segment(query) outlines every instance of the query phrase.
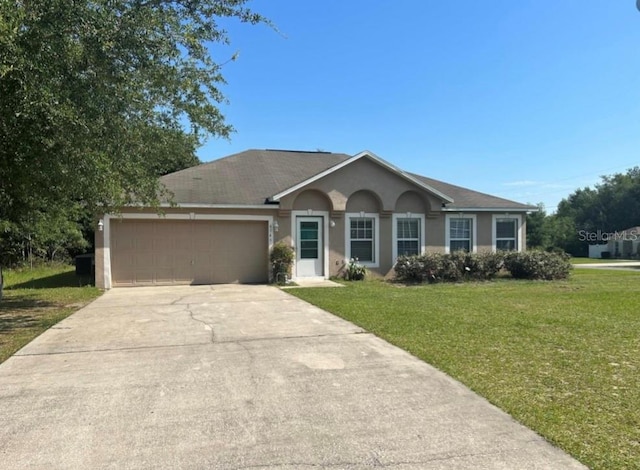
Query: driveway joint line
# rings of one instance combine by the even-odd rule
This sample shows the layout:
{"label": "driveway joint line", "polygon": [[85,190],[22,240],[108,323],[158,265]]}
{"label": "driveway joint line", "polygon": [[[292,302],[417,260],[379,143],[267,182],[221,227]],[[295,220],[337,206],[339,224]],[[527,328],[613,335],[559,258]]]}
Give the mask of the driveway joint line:
{"label": "driveway joint line", "polygon": [[241,346],[246,343],[261,341],[288,340],[315,338],[334,337],[358,335],[373,334],[365,331],[355,331],[357,332],[344,333],[309,335],[284,336],[280,337],[265,337],[241,339],[236,339],[224,340],[213,342],[212,341],[195,343],[133,347],[94,349],[66,351],[35,353],[16,353],[13,357],[48,356],[72,354],[95,353],[123,351],[131,351],[142,350],[161,349],[178,348],[194,346],[203,346],[211,344],[219,345],[220,344],[237,344]]}
{"label": "driveway joint line", "polygon": [[64,355],[71,354],[98,353],[106,352],[125,351],[147,350],[156,349],[163,349],[178,348],[194,346],[201,346],[210,344],[210,342],[202,342],[200,343],[176,344],[133,347],[111,348],[62,351],[47,352],[39,353],[15,353],[12,357],[46,356]]}
{"label": "driveway joint line", "polygon": [[[300,468],[301,466],[306,467],[317,467],[326,468],[350,466],[359,466],[366,465],[372,468],[390,468],[398,466],[425,464],[435,462],[441,462],[463,458],[478,457],[488,457],[496,455],[503,455],[522,450],[520,446],[492,452],[460,453],[450,452],[442,454],[435,454],[430,458],[413,461],[414,460],[383,462],[376,455],[367,461],[326,463],[282,462],[264,464],[246,465],[234,467],[237,470],[262,469],[289,467]],[[530,441],[535,443],[535,440]]]}
{"label": "driveway joint line", "polygon": [[[214,297],[213,301],[201,302],[196,305],[207,305],[228,303],[230,304],[264,302],[291,302],[291,298],[277,299],[269,299],[257,301],[255,300],[225,300]],[[186,305],[193,305],[190,302],[180,303],[184,298],[192,296],[190,295],[169,303],[162,303],[136,304],[135,308],[144,307],[159,307],[176,306],[180,307]],[[120,305],[116,304],[110,305],[100,305],[93,302],[83,308],[100,309],[130,308],[131,304],[126,304]]]}
{"label": "driveway joint line", "polygon": [[223,340],[217,341],[216,344],[231,344],[235,343],[240,344],[261,341],[289,340],[313,338],[336,337],[345,336],[362,335],[366,334],[373,335],[373,334],[363,330],[364,331],[357,331],[346,333],[333,333],[309,335],[282,336],[274,337],[260,337],[243,339]]}

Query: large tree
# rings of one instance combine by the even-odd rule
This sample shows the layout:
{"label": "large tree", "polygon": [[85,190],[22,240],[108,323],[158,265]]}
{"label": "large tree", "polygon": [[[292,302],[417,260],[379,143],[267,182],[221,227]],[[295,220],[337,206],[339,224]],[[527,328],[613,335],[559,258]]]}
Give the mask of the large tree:
{"label": "large tree", "polygon": [[588,251],[588,242],[580,239],[579,234],[584,232],[601,233],[611,233],[640,225],[640,167],[633,167],[626,172],[602,177],[602,181],[593,188],[589,187],[578,189],[560,202],[556,214],[550,217],[548,225],[552,244],[562,248],[575,255],[586,255]]}
{"label": "large tree", "polygon": [[571,218],[580,229],[588,231],[595,231],[612,232],[640,225],[640,167],[634,167],[622,173],[602,177],[602,183],[595,185],[595,189],[589,188],[578,189],[560,202],[557,212],[558,216]]}
{"label": "large tree", "polygon": [[549,247],[550,241],[550,237],[547,228],[547,224],[548,218],[545,207],[543,203],[537,204],[538,210],[527,214],[526,219],[526,232],[527,247],[532,248],[545,249]]}
{"label": "large tree", "polygon": [[112,209],[130,202],[157,203],[162,192],[157,180],[158,175],[196,163],[195,149],[207,136],[227,137],[232,130],[216,106],[225,99],[218,87],[224,83],[220,63],[229,60],[212,58],[207,45],[213,42],[228,43],[227,35],[218,22],[224,17],[254,24],[267,21],[245,7],[245,0],[4,0],[0,4],[0,219],[18,221],[32,210],[55,209],[80,202],[89,208]]}

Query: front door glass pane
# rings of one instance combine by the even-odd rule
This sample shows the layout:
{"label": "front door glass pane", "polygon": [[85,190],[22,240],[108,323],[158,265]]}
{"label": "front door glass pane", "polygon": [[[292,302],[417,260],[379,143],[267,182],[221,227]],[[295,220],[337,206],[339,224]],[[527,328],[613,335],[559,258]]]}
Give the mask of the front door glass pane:
{"label": "front door glass pane", "polygon": [[319,226],[317,221],[302,221],[300,224],[300,259],[318,259]]}

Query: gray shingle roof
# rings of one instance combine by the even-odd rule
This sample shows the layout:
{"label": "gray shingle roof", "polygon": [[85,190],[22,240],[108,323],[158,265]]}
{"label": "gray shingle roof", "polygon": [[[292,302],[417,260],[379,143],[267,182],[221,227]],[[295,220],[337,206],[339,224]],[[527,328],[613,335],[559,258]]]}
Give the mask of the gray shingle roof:
{"label": "gray shingle roof", "polygon": [[174,194],[174,201],[178,203],[207,204],[258,205],[264,204],[266,199],[307,179],[349,158],[350,155],[324,152],[284,151],[278,150],[248,150],[243,152],[167,175],[161,178],[162,183]]}
{"label": "gray shingle roof", "polygon": [[415,174],[411,174],[417,179],[429,185],[452,198],[454,202],[445,206],[449,209],[468,208],[482,208],[491,209],[489,208],[502,209],[537,210],[537,207],[516,202],[454,185],[430,178]]}
{"label": "gray shingle roof", "polygon": [[[244,205],[263,205],[269,198],[290,188],[352,157],[341,153],[276,150],[249,150],[170,174],[162,177],[161,181],[174,195],[174,202],[181,204],[212,204],[246,206]],[[415,178],[454,199],[454,203],[446,205],[450,208],[490,208],[522,210],[533,207],[446,183],[419,175],[409,174]]]}

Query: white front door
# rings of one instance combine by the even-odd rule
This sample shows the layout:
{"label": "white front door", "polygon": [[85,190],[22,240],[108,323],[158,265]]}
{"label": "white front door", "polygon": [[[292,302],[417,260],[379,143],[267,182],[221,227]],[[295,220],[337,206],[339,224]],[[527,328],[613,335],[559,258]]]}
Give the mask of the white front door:
{"label": "white front door", "polygon": [[324,276],[324,272],[323,268],[324,262],[323,254],[324,250],[323,235],[323,217],[298,216],[296,220],[296,277],[320,277]]}

